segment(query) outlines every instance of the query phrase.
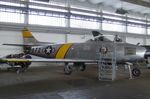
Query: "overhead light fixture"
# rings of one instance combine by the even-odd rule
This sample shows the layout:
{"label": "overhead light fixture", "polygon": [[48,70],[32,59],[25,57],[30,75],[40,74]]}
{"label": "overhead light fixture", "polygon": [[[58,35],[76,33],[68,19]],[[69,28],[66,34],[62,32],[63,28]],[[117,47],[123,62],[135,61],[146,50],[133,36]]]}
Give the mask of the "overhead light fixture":
{"label": "overhead light fixture", "polygon": [[49,2],[49,0],[33,0],[36,1],[45,2]]}
{"label": "overhead light fixture", "polygon": [[122,14],[123,15],[127,13],[128,13],[128,11],[122,8],[118,8],[115,12],[118,14]]}
{"label": "overhead light fixture", "polygon": [[121,7],[115,10],[117,11],[114,11],[118,14],[122,14],[123,15],[127,13],[128,13],[128,11],[124,9],[123,8],[123,2],[122,0],[120,4],[122,5],[120,5]]}

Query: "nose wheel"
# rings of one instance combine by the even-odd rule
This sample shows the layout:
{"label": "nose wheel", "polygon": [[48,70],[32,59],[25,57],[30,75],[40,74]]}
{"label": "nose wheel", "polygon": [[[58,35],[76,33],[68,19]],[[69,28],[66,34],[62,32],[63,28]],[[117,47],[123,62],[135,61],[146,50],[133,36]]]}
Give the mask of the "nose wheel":
{"label": "nose wheel", "polygon": [[140,69],[137,68],[133,68],[132,71],[132,75],[136,77],[138,77],[142,74],[141,73]]}

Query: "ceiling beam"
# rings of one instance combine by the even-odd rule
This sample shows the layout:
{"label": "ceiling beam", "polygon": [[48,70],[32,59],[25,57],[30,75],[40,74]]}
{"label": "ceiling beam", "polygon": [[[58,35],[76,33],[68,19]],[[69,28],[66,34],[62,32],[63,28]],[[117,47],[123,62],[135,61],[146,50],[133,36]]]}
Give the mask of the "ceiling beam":
{"label": "ceiling beam", "polygon": [[120,0],[122,1],[134,4],[146,7],[149,7],[150,9],[150,3],[145,1],[139,0]]}

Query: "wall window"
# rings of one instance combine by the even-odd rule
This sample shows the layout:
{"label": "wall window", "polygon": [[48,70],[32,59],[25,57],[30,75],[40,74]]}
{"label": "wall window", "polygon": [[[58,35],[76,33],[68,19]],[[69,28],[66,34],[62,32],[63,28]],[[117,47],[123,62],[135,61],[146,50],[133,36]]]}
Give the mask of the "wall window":
{"label": "wall window", "polygon": [[65,18],[53,17],[43,16],[33,15],[29,15],[29,24],[34,24],[41,25],[54,26],[60,26],[64,27],[65,25]]}
{"label": "wall window", "polygon": [[111,31],[124,32],[125,30],[125,26],[120,24],[110,23],[103,23],[102,25],[102,29],[107,31]]}
{"label": "wall window", "polygon": [[[145,34],[146,29],[144,25],[145,24],[147,23],[142,21],[136,20],[134,20],[128,19],[129,23],[127,29],[128,32],[131,33],[141,34]],[[138,17],[137,16],[137,18],[138,18]]]}
{"label": "wall window", "polygon": [[0,22],[6,22],[19,23],[24,23],[24,14],[15,13],[7,12],[0,12]]}
{"label": "wall window", "polygon": [[127,32],[132,33],[141,34],[145,34],[145,28],[144,27],[136,26],[128,26],[127,28]]}
{"label": "wall window", "polygon": [[96,18],[97,15],[95,14],[82,12],[76,11],[71,11],[72,15],[70,21],[70,25],[71,27],[80,28],[96,29],[99,29],[99,23]]}
{"label": "wall window", "polygon": [[94,29],[99,29],[99,23],[97,22],[87,21],[83,20],[71,19],[70,18],[70,23],[71,27],[80,28]]}
{"label": "wall window", "polygon": [[104,15],[103,16],[105,20],[103,20],[102,27],[103,30],[110,31],[124,32],[125,32],[125,25],[123,23],[123,19],[119,17],[111,16],[110,16],[106,15],[108,16]]}

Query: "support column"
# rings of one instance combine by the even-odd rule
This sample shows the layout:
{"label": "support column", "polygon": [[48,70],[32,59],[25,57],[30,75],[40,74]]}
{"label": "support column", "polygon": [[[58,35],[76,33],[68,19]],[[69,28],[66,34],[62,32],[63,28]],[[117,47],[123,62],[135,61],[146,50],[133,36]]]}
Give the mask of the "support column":
{"label": "support column", "polygon": [[68,31],[65,35],[65,43],[69,42],[68,41],[68,37],[67,34],[71,32],[70,25],[70,0],[67,0],[66,5],[66,6],[68,9],[67,8],[68,12],[68,15],[66,15],[66,26],[68,29]]}
{"label": "support column", "polygon": [[124,38],[124,42],[128,42],[126,41],[127,39],[128,27],[128,22],[127,24],[128,20],[128,17],[126,13],[126,16],[125,23],[126,21],[125,26],[125,33]]}
{"label": "support column", "polygon": [[28,0],[23,1],[25,2],[25,7],[26,7],[24,19],[25,27],[28,27],[29,23],[29,0]]}
{"label": "support column", "polygon": [[97,13],[98,11],[98,15],[96,15],[100,18],[99,23],[99,30],[102,30],[102,8],[100,4],[98,7]]}
{"label": "support column", "polygon": [[148,30],[148,20],[146,15],[146,24],[145,31],[145,35],[143,40],[143,44],[146,45],[147,45],[147,41],[146,38],[147,40]]}

